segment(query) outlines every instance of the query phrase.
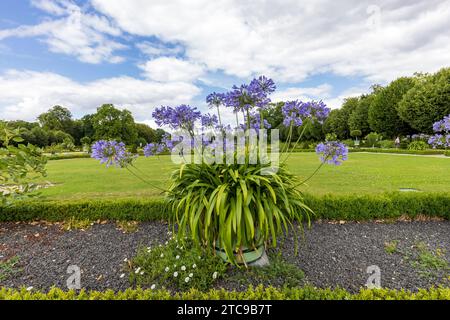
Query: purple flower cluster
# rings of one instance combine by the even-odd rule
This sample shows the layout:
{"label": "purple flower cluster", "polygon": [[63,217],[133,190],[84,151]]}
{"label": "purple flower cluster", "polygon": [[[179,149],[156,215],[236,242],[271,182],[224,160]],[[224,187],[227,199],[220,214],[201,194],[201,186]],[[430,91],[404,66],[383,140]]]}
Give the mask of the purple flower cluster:
{"label": "purple flower cluster", "polygon": [[161,153],[166,149],[165,145],[161,143],[149,143],[143,148],[144,156],[147,157],[153,156]]}
{"label": "purple flower cluster", "polygon": [[433,131],[437,133],[436,134],[430,137],[428,141],[429,144],[434,148],[449,148],[450,146],[450,115],[448,115],[441,120],[433,124]]}
{"label": "purple flower cluster", "polygon": [[132,161],[135,157],[134,155],[127,151],[124,143],[122,142],[113,141],[99,140],[93,144],[91,157],[100,160],[100,164],[104,164],[108,167],[114,164],[119,167],[124,167]]}
{"label": "purple flower cluster", "polygon": [[192,130],[196,121],[200,119],[201,115],[200,111],[197,111],[197,108],[186,105],[185,104],[175,107],[162,106],[154,111],[152,115],[157,125],[160,126],[166,125],[173,129],[178,129],[180,128],[188,130]]}
{"label": "purple flower cluster", "polygon": [[287,127],[293,125],[298,127],[303,124],[304,119],[308,118],[319,121],[321,123],[328,117],[330,110],[322,101],[316,101],[304,102],[296,100],[286,102],[282,108],[282,113],[284,117],[283,124]]}
{"label": "purple flower cluster", "polygon": [[[261,117],[259,112],[255,112],[250,114],[250,128],[255,130],[257,131],[261,129],[262,129],[261,124]],[[263,119],[264,129],[270,129],[271,127],[270,123],[265,119]],[[246,130],[247,128],[247,124],[241,124],[241,128],[242,130]]]}
{"label": "purple flower cluster", "polygon": [[336,165],[340,165],[342,161],[348,160],[348,149],[345,144],[335,141],[330,141],[325,143],[320,143],[316,148],[316,153],[321,155],[320,160],[324,163],[332,164]]}
{"label": "purple flower cluster", "polygon": [[201,116],[201,123],[203,128],[212,128],[218,125],[218,119],[216,115],[210,115],[209,113]]}
{"label": "purple flower cluster", "polygon": [[419,134],[413,134],[411,137],[412,141],[413,140],[428,141],[430,137],[430,135],[425,134],[421,133]]}
{"label": "purple flower cluster", "polygon": [[263,76],[253,79],[248,85],[244,84],[239,87],[237,86],[233,86],[231,91],[227,93],[223,96],[223,101],[226,106],[233,108],[234,112],[253,109],[251,108],[255,107],[264,108],[271,102],[269,95],[275,91],[276,86],[272,79],[269,79]]}
{"label": "purple flower cluster", "polygon": [[225,99],[225,94],[213,92],[207,96],[206,101],[210,107],[218,107],[224,103]]}

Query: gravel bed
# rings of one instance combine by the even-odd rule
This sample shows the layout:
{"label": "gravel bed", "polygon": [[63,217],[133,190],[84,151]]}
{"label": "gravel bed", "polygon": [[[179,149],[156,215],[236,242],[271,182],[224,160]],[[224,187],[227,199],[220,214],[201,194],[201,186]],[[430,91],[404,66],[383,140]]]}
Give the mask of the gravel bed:
{"label": "gravel bed", "polygon": [[[441,258],[450,263],[450,221],[424,221],[415,222],[377,223],[373,222],[355,223],[313,223],[311,229],[305,230],[304,240],[299,236],[299,255],[294,255],[294,239],[290,237],[284,241],[282,252],[287,261],[296,265],[305,272],[305,281],[317,287],[341,287],[354,292],[365,285],[368,278],[367,267],[374,265],[379,267],[381,274],[381,286],[390,288],[414,290],[439,285],[450,286],[450,271],[441,268],[425,274],[422,269],[413,265],[417,258],[417,244],[424,243],[430,252],[439,249],[441,253]],[[164,243],[168,238],[168,225],[162,222],[152,222],[140,223],[137,232],[125,233],[116,227],[115,223],[95,224],[85,231],[81,230],[64,231],[60,224],[34,223],[0,223],[0,263],[11,257],[18,256],[21,270],[0,281],[0,287],[32,287],[36,289],[47,289],[53,286],[65,288],[68,277],[67,268],[73,264],[81,268],[81,286],[86,289],[103,290],[107,289],[122,290],[130,287],[127,275],[120,277],[125,272],[124,259],[133,257],[140,246],[153,246]],[[397,250],[389,255],[385,248],[385,243],[398,240]],[[241,289],[232,283],[224,284],[219,283],[218,286]]]}

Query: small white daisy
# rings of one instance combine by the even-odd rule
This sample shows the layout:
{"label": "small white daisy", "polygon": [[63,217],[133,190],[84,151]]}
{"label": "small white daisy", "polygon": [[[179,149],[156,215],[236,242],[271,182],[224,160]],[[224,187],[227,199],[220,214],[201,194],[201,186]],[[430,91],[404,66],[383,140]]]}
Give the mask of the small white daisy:
{"label": "small white daisy", "polygon": [[192,264],[194,265],[191,267],[195,269],[197,266],[196,264]]}
{"label": "small white daisy", "polygon": [[150,287],[152,291],[153,290],[156,288],[156,285],[154,284]]}
{"label": "small white daisy", "polygon": [[173,276],[176,277],[178,276],[178,272],[174,272]]}
{"label": "small white daisy", "polygon": [[186,283],[190,281],[190,277],[186,277],[185,280]]}
{"label": "small white daisy", "polygon": [[162,252],[160,256],[162,259],[164,256],[164,254]]}
{"label": "small white daisy", "polygon": [[214,278],[212,279],[216,279],[218,275],[217,271],[215,272],[214,272],[212,277]]}
{"label": "small white daisy", "polygon": [[165,245],[168,245],[168,241],[167,242],[166,240]]}
{"label": "small white daisy", "polygon": [[135,274],[138,274],[140,272],[141,268],[139,267],[135,270]]}
{"label": "small white daisy", "polygon": [[171,269],[168,267],[167,267],[165,268],[165,272],[167,272]]}
{"label": "small white daisy", "polygon": [[144,275],[144,271],[142,271],[141,270],[140,275]]}
{"label": "small white daisy", "polygon": [[33,286],[31,286],[25,289],[28,291],[31,291],[33,288]]}
{"label": "small white daisy", "polygon": [[190,273],[189,276],[191,279],[193,277],[193,273]]}
{"label": "small white daisy", "polygon": [[183,265],[181,268],[182,271],[185,271],[186,269],[185,265],[184,267]]}
{"label": "small white daisy", "polygon": [[181,258],[180,257],[178,254],[176,257],[177,260]]}

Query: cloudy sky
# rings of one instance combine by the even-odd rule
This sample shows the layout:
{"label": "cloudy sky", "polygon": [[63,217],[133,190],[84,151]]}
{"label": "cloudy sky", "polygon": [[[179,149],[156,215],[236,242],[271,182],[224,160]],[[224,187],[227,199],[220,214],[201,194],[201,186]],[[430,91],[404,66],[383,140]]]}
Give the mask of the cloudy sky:
{"label": "cloudy sky", "polygon": [[92,112],[103,103],[112,103],[132,111],[137,121],[150,123],[152,109],[161,105],[191,104],[205,110],[204,98],[211,91],[222,92],[233,85],[247,82],[254,76],[265,75],[273,78],[279,87],[272,100],[301,99],[322,99],[332,108],[339,108],[343,98],[367,92],[373,83],[385,84],[399,76],[422,72],[433,72],[445,66],[450,66],[450,0],[303,0],[248,0],[94,0],[86,1],[64,0],[0,0],[0,119],[21,119],[32,120],[55,104],[68,106],[76,117]]}

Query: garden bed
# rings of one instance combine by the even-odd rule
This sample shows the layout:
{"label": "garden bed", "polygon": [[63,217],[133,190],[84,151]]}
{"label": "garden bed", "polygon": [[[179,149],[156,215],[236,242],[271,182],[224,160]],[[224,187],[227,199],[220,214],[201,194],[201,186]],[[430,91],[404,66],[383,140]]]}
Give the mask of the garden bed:
{"label": "garden bed", "polygon": [[[448,268],[450,260],[450,221],[433,221],[382,223],[371,222],[357,223],[340,221],[342,222],[313,222],[311,229],[305,231],[305,239],[299,236],[299,255],[294,255],[294,239],[290,236],[281,247],[283,263],[298,269],[295,279],[291,279],[292,272],[288,275],[273,268],[263,274],[254,274],[244,270],[228,271],[224,278],[218,280],[214,285],[215,289],[224,288],[229,290],[246,291],[249,285],[281,286],[286,283],[296,283],[295,287],[304,286],[342,288],[354,293],[365,285],[368,277],[367,266],[376,265],[381,269],[381,285],[386,288],[415,290],[440,285],[448,288],[450,281],[450,272]],[[0,287],[23,288],[47,290],[54,286],[66,289],[67,267],[74,264],[81,268],[81,287],[90,290],[124,290],[134,286],[129,282],[125,259],[131,259],[136,253],[139,247],[154,246],[165,243],[169,238],[167,224],[163,222],[150,222],[140,223],[136,228],[126,232],[116,224],[111,222],[83,226],[85,230],[75,230],[65,231],[62,223],[0,223],[0,260],[3,266],[13,258],[17,259],[15,264],[2,269],[3,275],[0,279]],[[299,273],[304,273],[304,278],[299,281]]]}

